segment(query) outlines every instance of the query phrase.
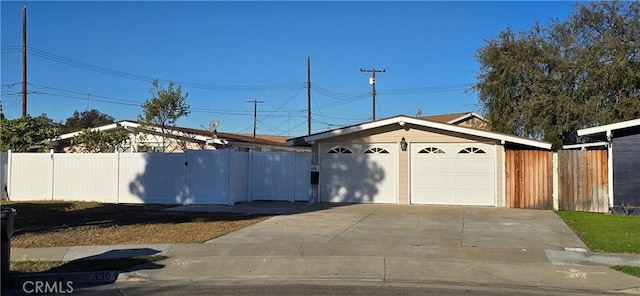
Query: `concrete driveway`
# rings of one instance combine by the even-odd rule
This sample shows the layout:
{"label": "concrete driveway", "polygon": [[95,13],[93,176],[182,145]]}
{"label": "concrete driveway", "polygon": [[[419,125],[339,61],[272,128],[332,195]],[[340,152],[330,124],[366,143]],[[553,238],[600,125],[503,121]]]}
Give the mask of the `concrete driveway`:
{"label": "concrete driveway", "polygon": [[587,247],[553,211],[475,207],[443,206],[409,206],[366,204],[333,205],[327,204],[315,204],[304,208],[302,213],[278,216],[210,241],[208,243],[254,243],[258,244],[273,243],[312,243],[327,246],[345,245],[352,245],[361,251],[369,246],[377,248],[410,247],[443,248],[513,249],[519,252],[536,249],[561,250],[565,247]]}

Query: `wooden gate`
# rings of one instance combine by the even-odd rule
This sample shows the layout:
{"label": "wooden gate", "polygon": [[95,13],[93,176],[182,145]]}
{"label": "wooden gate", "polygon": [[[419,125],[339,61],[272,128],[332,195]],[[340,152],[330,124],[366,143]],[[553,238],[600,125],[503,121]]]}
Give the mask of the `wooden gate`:
{"label": "wooden gate", "polygon": [[505,150],[505,157],[506,181],[506,207],[513,208],[542,209],[553,209],[553,198],[552,152],[548,151],[532,150]]}
{"label": "wooden gate", "polygon": [[606,213],[609,209],[607,150],[589,150],[585,151],[577,150],[564,150],[558,152],[558,171],[559,183],[558,202],[559,210],[570,210]]}

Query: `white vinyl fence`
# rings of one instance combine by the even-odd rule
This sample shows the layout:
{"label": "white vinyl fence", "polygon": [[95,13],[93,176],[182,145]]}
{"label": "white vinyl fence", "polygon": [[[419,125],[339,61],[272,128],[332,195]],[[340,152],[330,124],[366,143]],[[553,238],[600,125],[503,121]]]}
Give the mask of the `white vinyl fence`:
{"label": "white vinyl fence", "polygon": [[303,152],[241,152],[226,149],[222,150],[189,150],[183,153],[13,153],[2,152],[0,164],[6,163],[7,173],[0,175],[0,179],[7,177],[9,197],[14,201],[29,200],[62,200],[93,201],[109,203],[201,204],[221,204],[232,205],[236,202],[259,200],[309,201],[311,196],[310,175],[311,154]]}
{"label": "white vinyl fence", "polygon": [[6,199],[7,195],[5,189],[7,185],[7,178],[8,160],[7,155],[8,157],[8,153],[4,151],[0,151],[0,199]]}

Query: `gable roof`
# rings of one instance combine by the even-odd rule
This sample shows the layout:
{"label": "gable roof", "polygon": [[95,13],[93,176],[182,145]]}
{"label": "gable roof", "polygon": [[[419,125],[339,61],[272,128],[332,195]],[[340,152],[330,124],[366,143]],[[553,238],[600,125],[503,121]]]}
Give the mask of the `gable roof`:
{"label": "gable roof", "polygon": [[[256,137],[240,134],[217,132],[215,139],[211,132],[206,130],[183,127],[165,127],[163,132],[161,127],[157,125],[151,125],[150,128],[152,133],[185,140],[206,142],[211,141],[216,144],[220,144],[225,145],[229,142],[243,142],[252,143],[275,146],[284,146],[284,140],[278,141],[271,140],[270,136],[255,135]],[[111,131],[121,129],[132,129],[136,130],[142,127],[139,122],[131,120],[123,120],[112,124],[92,128],[92,130],[105,131]],[[82,131],[78,131],[55,136],[50,142],[55,142],[70,139],[82,133]]]}
{"label": "gable roof", "polygon": [[611,124],[588,128],[582,129],[577,131],[578,136],[586,136],[598,138],[607,137],[607,135],[614,131],[629,128],[640,127],[640,118],[636,119],[630,120]]}
{"label": "gable roof", "polygon": [[461,113],[440,114],[420,117],[419,118],[441,123],[455,124],[461,122],[470,118],[475,117],[483,121],[489,123],[485,118],[474,112],[459,112]]}
{"label": "gable roof", "polygon": [[493,132],[459,126],[446,123],[438,122],[421,118],[410,117],[405,115],[398,115],[393,117],[367,122],[313,134],[287,140],[286,144],[290,146],[308,144],[314,141],[326,139],[338,136],[346,135],[362,131],[389,125],[396,124],[403,126],[408,123],[415,125],[468,135],[482,137],[521,145],[544,149],[551,149],[552,143],[512,135]]}

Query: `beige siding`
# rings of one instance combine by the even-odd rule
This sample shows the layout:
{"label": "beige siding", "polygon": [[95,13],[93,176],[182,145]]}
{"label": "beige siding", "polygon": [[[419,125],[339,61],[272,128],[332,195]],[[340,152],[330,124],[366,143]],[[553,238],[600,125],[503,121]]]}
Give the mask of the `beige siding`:
{"label": "beige siding", "polygon": [[457,143],[472,142],[497,143],[497,141],[474,136],[463,136],[457,133],[441,131],[427,128],[422,128],[418,129],[408,124],[403,128],[398,125],[387,126],[347,135],[343,136],[339,136],[319,141],[327,143],[376,143],[380,142],[389,143],[399,143],[404,136],[407,142]]}
{"label": "beige siding", "polygon": [[489,125],[484,121],[480,119],[473,117],[463,121],[456,124],[460,126],[474,128],[484,130],[490,130]]}
{"label": "beige siding", "polygon": [[504,178],[504,172],[503,165],[504,161],[503,154],[504,150],[504,146],[500,145],[496,145],[496,171],[495,169],[496,175],[496,207],[505,207],[504,202],[504,194],[503,190]]}
{"label": "beige siding", "polygon": [[409,151],[403,151],[400,149],[398,149],[399,153],[398,172],[398,177],[399,181],[398,188],[398,203],[402,205],[409,205],[409,184],[408,180],[410,179],[408,169],[409,171],[409,159],[408,155]]}

